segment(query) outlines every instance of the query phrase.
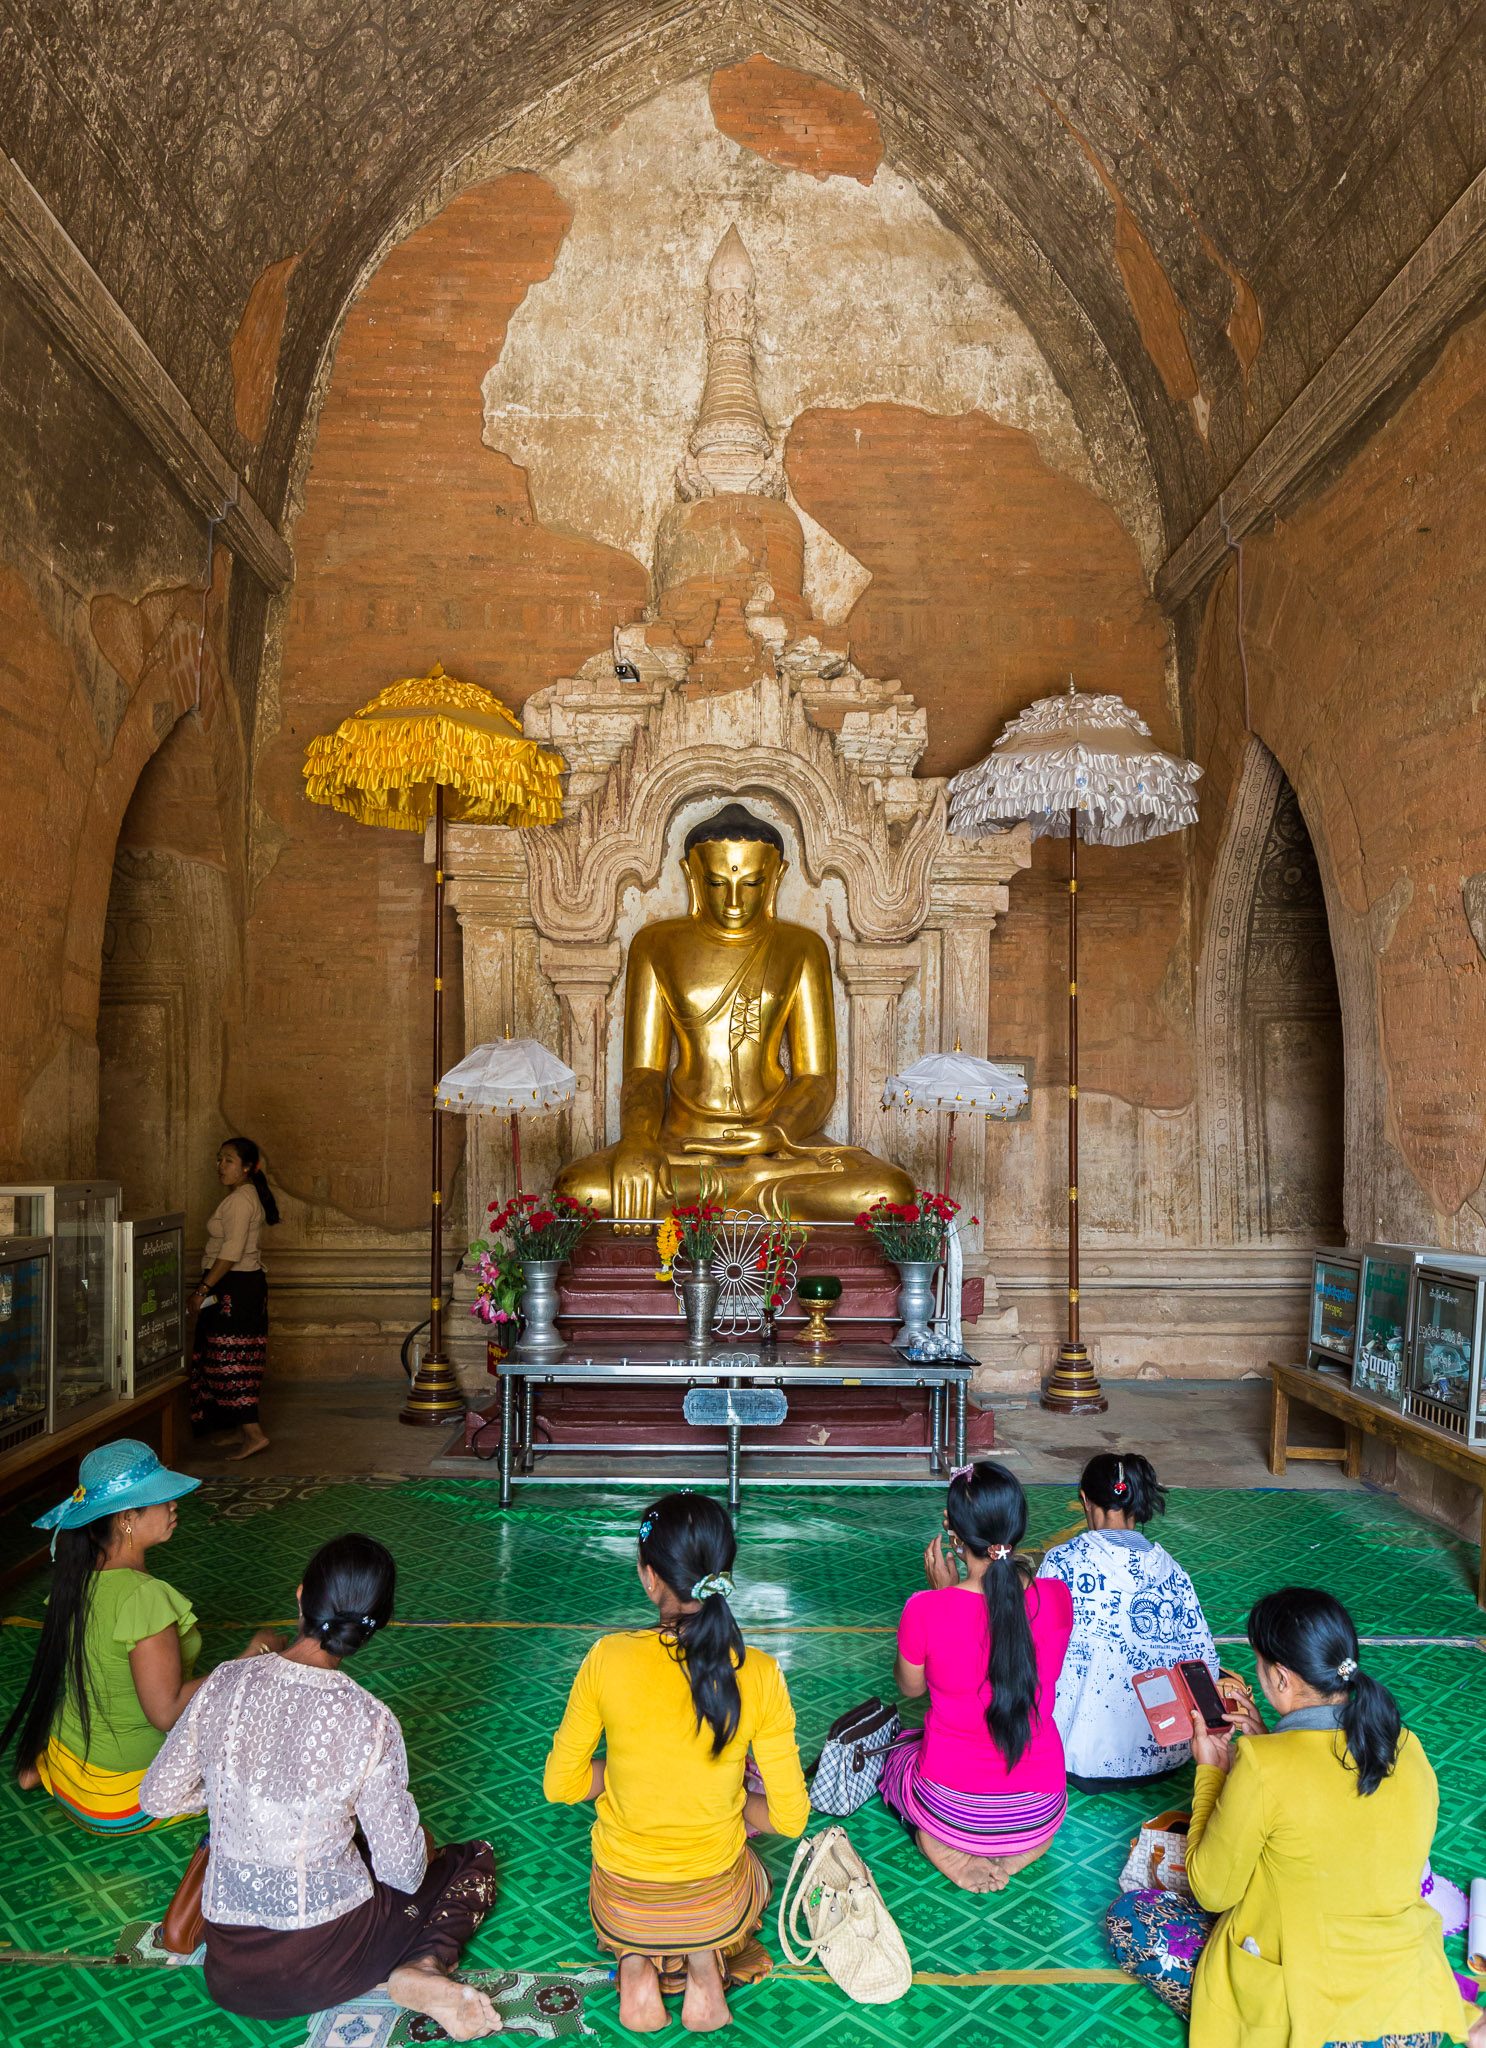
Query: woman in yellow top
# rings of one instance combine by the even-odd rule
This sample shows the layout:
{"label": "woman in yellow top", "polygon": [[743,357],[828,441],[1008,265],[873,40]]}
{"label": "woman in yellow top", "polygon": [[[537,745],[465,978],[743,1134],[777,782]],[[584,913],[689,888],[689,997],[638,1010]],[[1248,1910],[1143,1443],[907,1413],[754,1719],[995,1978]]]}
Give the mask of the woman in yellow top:
{"label": "woman in yellow top", "polygon": [[1233,1725],[1220,1736],[1194,1726],[1196,1777],[1185,1867],[1196,1905],[1160,1892],[1131,1893],[1111,1906],[1106,1921],[1116,1957],[1179,2013],[1190,2011],[1190,2048],[1327,2048],[1327,2044],[1437,2044],[1448,2039],[1486,2048],[1486,2017],[1465,2004],[1444,1954],[1441,1916],[1421,1899],[1421,1880],[1438,1818],[1438,1790],[1434,1772],[1388,1690],[1361,1671],[1358,1638],[1347,1609],[1325,1592],[1291,1587],[1264,1597],[1251,1611],[1247,1625],[1262,1690],[1280,1717],[1271,1733],[1251,1705],[1228,1717]]}
{"label": "woman in yellow top", "polygon": [[[75,1822],[91,1833],[111,1837],[140,1833],[163,1824],[140,1809],[139,1788],[149,1764],[202,1681],[191,1674],[203,1640],[189,1599],[145,1570],[147,1551],[170,1540],[176,1525],[176,1500],[200,1483],[162,1467],[152,1448],[126,1438],[94,1450],[82,1460],[76,1492],[34,1525],[53,1532],[53,1581],[31,1671],[15,1710],[0,1734],[0,1755],[15,1740],[16,1777],[23,1790],[43,1785]],[[248,1654],[277,1647],[278,1637],[262,1631],[250,1642]]]}
{"label": "woman in yellow top", "polygon": [[[596,1801],[589,1908],[599,1943],[619,1957],[620,2022],[631,2031],[657,2031],[668,2023],[662,1992],[685,1991],[681,2022],[690,2031],[710,2031],[729,2024],[726,1986],[766,1975],[770,1961],[752,1936],[761,1924],[770,1893],[768,1876],[746,1841],[747,1831],[799,1835],[810,1815],[787,1688],[775,1659],[745,1645],[729,1605],[736,1540],[725,1510],[711,1497],[671,1494],[648,1508],[639,1527],[638,1576],[659,1617],[655,1627],[600,1638],[581,1665],[544,1771],[544,1794],[550,1802]],[[747,1791],[744,1774],[751,1750],[764,1790]],[[593,1760],[601,1736],[607,1757]]]}

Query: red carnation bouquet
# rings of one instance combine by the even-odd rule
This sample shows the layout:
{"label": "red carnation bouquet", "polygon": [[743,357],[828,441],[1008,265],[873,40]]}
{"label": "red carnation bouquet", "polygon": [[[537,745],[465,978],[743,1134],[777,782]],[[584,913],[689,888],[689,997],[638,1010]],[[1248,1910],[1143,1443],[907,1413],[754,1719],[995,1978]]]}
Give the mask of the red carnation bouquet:
{"label": "red carnation bouquet", "polygon": [[885,1257],[900,1265],[936,1260],[961,1208],[959,1204],[947,1196],[920,1188],[912,1203],[900,1204],[880,1199],[867,1211],[855,1217],[856,1225],[871,1234]]}
{"label": "red carnation bouquet", "polygon": [[723,1205],[703,1198],[699,1203],[672,1207],[668,1219],[674,1232],[673,1256],[679,1253],[695,1273],[711,1264],[725,1217]]}
{"label": "red carnation bouquet", "polygon": [[513,1196],[498,1212],[495,1202],[488,1205],[491,1216],[487,1229],[491,1237],[505,1237],[518,1263],[559,1260],[568,1258],[584,1230],[598,1218],[595,1208],[563,1196],[537,1197],[532,1195]]}

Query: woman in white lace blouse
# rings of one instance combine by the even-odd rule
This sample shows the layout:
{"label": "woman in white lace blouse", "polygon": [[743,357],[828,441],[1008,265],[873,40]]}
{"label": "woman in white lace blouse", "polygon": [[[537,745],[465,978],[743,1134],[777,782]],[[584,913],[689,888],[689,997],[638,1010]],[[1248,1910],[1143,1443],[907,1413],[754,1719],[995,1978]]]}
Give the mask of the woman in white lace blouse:
{"label": "woman in white lace blouse", "polygon": [[[462,1948],[488,1913],[497,1892],[491,1847],[481,1840],[433,1851],[410,1794],[404,1737],[393,1713],[338,1668],[392,1617],[396,1567],[386,1548],[366,1536],[346,1535],[329,1542],[311,1560],[299,1589],[300,1635],[286,1651],[219,1666],[203,1683],[151,1765],[140,1791],[142,1809],[161,1818],[208,1809],[211,1849],[203,1890],[206,1986],[220,2007],[268,2021],[308,2014],[358,1997],[385,1980],[392,2000],[435,2019],[454,2040],[478,2038],[498,2030],[501,2021],[485,1995],[450,1980]],[[371,1870],[353,1838],[359,1824]]]}

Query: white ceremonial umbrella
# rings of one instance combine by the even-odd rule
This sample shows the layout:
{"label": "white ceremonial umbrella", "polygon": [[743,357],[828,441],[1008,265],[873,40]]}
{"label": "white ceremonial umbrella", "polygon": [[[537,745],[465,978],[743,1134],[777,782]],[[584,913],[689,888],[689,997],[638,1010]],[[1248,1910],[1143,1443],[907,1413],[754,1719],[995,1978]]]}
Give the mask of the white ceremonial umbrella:
{"label": "white ceremonial umbrella", "polygon": [[1025,818],[1033,836],[1069,837],[1069,1227],[1068,1338],[1041,1396],[1043,1406],[1067,1413],[1099,1413],[1108,1406],[1079,1337],[1077,1022],[1077,841],[1127,846],[1193,825],[1198,819],[1193,787],[1203,771],[1195,764],[1155,747],[1147,724],[1117,696],[1078,694],[1070,675],[1067,695],[1038,699],[1008,725],[984,760],[954,777],[949,784],[949,831],[972,838]]}
{"label": "white ceremonial umbrella", "polygon": [[468,1114],[503,1111],[509,1113],[517,1193],[522,1193],[518,1117],[522,1114],[559,1107],[574,1099],[577,1078],[575,1072],[536,1040],[509,1038],[477,1046],[439,1080],[435,1092],[435,1110]]}
{"label": "white ceremonial umbrella", "polygon": [[949,1122],[943,1189],[948,1194],[956,1114],[981,1113],[1004,1120],[1024,1107],[1029,1096],[1025,1077],[987,1060],[961,1052],[958,1042],[953,1053],[926,1055],[901,1074],[890,1076],[884,1084],[882,1103],[885,1108],[900,1104],[927,1114],[931,1110],[948,1112]]}

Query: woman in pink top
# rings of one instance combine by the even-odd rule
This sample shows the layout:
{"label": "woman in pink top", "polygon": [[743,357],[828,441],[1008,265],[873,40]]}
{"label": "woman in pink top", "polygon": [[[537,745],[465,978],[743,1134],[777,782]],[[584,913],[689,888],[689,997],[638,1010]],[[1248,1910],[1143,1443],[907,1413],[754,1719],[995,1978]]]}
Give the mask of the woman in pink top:
{"label": "woman in pink top", "polygon": [[1027,1499],[1015,1476],[998,1463],[983,1460],[952,1475],[944,1514],[949,1547],[936,1535],[923,1557],[930,1590],[910,1596],[900,1620],[895,1678],[906,1697],[930,1696],[922,1733],[906,1733],[886,1760],[880,1785],[885,1804],[908,1826],[925,1857],[958,1886],[974,1892],[1000,1891],[1011,1875],[1042,1855],[1063,1820],[1067,1804],[1064,1753],[1051,1708],[1073,1625],[1071,1594],[1065,1582],[1038,1579],[1013,1554],[1027,1527]]}

